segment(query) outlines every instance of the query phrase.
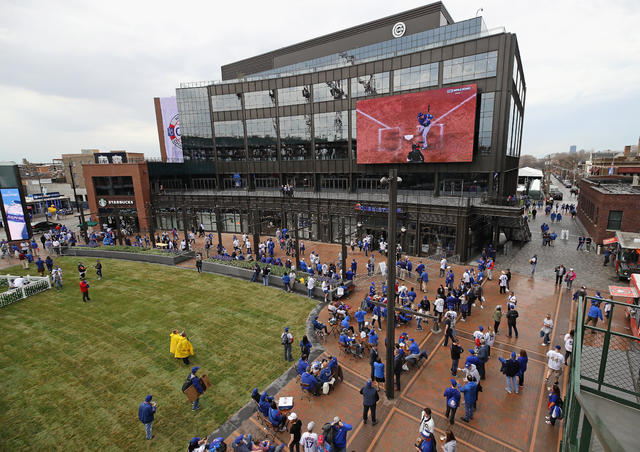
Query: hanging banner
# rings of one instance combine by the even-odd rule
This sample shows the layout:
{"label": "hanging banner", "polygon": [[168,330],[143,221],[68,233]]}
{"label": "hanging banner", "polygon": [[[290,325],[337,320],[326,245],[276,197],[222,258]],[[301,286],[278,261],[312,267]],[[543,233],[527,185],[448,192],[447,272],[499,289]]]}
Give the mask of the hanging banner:
{"label": "hanging banner", "polygon": [[177,106],[176,97],[168,97],[164,98],[160,98],[160,104],[162,115],[163,131],[164,141],[166,152],[167,162],[183,162],[183,153],[182,148],[179,115]]}

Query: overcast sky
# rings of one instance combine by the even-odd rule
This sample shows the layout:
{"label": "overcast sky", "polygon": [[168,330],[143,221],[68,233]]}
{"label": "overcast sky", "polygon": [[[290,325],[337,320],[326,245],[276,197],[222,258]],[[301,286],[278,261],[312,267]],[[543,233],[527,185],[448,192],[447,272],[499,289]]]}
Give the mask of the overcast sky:
{"label": "overcast sky", "polygon": [[[305,2],[286,0],[229,2],[217,1],[108,1],[69,0],[62,2],[27,0],[3,0],[0,20],[0,124],[3,132],[0,144],[0,160],[49,161],[63,153],[79,152],[81,148],[122,149],[160,156],[152,97],[174,95],[179,82],[220,79],[220,65],[429,3],[410,0],[356,2],[340,0]],[[640,0],[578,1],[449,0],[444,2],[455,21],[473,18],[480,7],[488,28],[503,26],[518,36],[527,86],[527,93],[522,153],[538,155],[566,151],[572,143],[584,149],[621,149],[626,144],[637,144],[640,133],[640,32]]]}

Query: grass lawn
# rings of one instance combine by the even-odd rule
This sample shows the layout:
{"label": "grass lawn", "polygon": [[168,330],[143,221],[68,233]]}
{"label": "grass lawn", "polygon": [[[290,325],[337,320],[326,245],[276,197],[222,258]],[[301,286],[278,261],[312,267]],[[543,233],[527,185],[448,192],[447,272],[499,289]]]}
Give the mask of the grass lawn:
{"label": "grass lawn", "polygon": [[[290,325],[298,342],[304,332],[304,323],[313,304],[303,297],[225,277],[158,265],[102,259],[104,280],[98,281],[93,271],[87,272],[92,302],[82,303],[76,267],[79,258],[58,258],[54,261],[64,269],[64,289],[58,293],[53,289],[1,309],[0,319],[5,328],[0,340],[0,450],[38,449],[43,450],[185,450],[191,437],[208,435],[248,401],[253,386],[261,389],[282,373],[290,365],[283,362],[280,334],[284,326]],[[199,374],[208,373],[213,385],[201,399],[201,409],[194,413],[180,388],[193,365],[201,366]],[[169,333],[172,328],[185,329],[195,349],[190,367],[169,355]],[[138,406],[149,392],[158,404],[154,425],[155,440],[144,441],[144,428],[137,418]],[[24,270],[13,267],[1,273],[24,274]],[[90,266],[94,261],[84,257],[85,265]]]}

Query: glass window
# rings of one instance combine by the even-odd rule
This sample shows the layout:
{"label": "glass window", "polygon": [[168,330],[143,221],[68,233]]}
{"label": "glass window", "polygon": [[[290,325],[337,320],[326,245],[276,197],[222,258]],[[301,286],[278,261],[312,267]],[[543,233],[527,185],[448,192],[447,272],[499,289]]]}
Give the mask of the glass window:
{"label": "glass window", "polygon": [[325,101],[345,99],[348,97],[347,82],[346,80],[340,80],[336,81],[331,81],[324,83],[314,84],[313,87],[314,92],[313,93],[314,102],[321,102]]}
{"label": "glass window", "polygon": [[495,96],[494,91],[489,93],[482,93],[481,99],[478,140],[478,149],[481,154],[489,154],[491,151],[492,132]]}
{"label": "glass window", "polygon": [[134,191],[132,177],[130,176],[108,176],[104,177],[92,177],[96,195],[101,196],[134,196]]}
{"label": "glass window", "polygon": [[283,106],[301,104],[308,103],[310,99],[310,90],[308,86],[295,86],[297,87],[283,88],[278,90],[278,102],[279,106]]}
{"label": "glass window", "polygon": [[465,80],[470,80],[482,78],[493,77],[496,75],[497,63],[497,51],[490,52],[459,58],[447,60],[443,61],[443,83],[446,84],[458,82]]}
{"label": "glass window", "polygon": [[230,111],[241,110],[241,92],[236,94],[217,95],[211,96],[212,103],[212,107],[213,111]]}
{"label": "glass window", "polygon": [[352,118],[352,123],[351,128],[352,132],[351,134],[352,142],[351,140],[352,152],[352,159],[356,160],[357,154],[357,123],[356,125],[357,119],[357,115],[356,110],[352,110],[351,112]]}
{"label": "glass window", "polygon": [[215,122],[214,127],[215,127],[216,145],[219,160],[233,161],[238,160],[245,160],[244,135],[242,121],[238,120],[230,121]]}
{"label": "glass window", "polygon": [[340,112],[322,113],[314,115],[315,147],[316,159],[324,160],[333,159],[348,159],[348,117],[346,111],[338,111]]}
{"label": "glass window", "polygon": [[195,87],[191,88],[180,88],[176,90],[176,97],[178,109],[180,116],[181,135],[183,154],[185,160],[196,160],[213,159],[213,149],[211,120],[207,87]]}
{"label": "glass window", "polygon": [[275,106],[275,90],[267,90],[263,91],[248,92],[244,93],[245,103],[245,109],[267,108]]}
{"label": "glass window", "polygon": [[296,116],[288,116],[280,118],[281,154],[283,160],[300,160],[311,159],[311,115],[300,115]]}
{"label": "glass window", "polygon": [[252,119],[246,121],[247,129],[248,154],[250,159],[255,160],[277,160],[277,135],[276,130],[277,118],[263,118],[261,119]]}
{"label": "glass window", "polygon": [[389,91],[389,75],[388,71],[383,73],[378,73],[351,79],[351,92],[353,98],[359,97],[370,96],[388,93]]}
{"label": "glass window", "polygon": [[432,63],[419,66],[396,70],[394,72],[394,92],[433,86],[438,85],[438,63]]}
{"label": "glass window", "polygon": [[620,230],[622,225],[622,223],[623,211],[615,211],[611,210],[613,211],[609,211],[609,214],[607,226],[607,230]]}

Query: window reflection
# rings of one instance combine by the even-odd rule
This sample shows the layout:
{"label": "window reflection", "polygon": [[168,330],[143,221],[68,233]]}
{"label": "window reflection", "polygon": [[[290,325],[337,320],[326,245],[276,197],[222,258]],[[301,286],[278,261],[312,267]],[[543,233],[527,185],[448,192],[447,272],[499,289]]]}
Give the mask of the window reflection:
{"label": "window reflection", "polygon": [[212,107],[213,111],[230,111],[241,110],[241,98],[242,94],[238,93],[237,94],[215,95],[211,97],[212,103]]}
{"label": "window reflection", "polygon": [[178,109],[180,113],[181,133],[184,160],[204,160],[213,158],[213,151],[212,134],[208,101],[207,87],[192,87],[190,88],[180,88],[176,90],[176,98]]}
{"label": "window reflection", "polygon": [[314,115],[315,147],[316,159],[324,160],[335,159],[348,159],[348,118],[346,110],[338,112],[324,113]]}
{"label": "window reflection", "polygon": [[270,107],[275,106],[275,90],[267,90],[263,91],[248,92],[244,93],[245,105],[245,109],[266,108]]}
{"label": "window reflection", "polygon": [[246,121],[247,129],[247,138],[249,158],[253,160],[277,160],[277,137],[276,130],[277,118],[264,118],[262,119],[252,119]]}
{"label": "window reflection", "polygon": [[492,77],[496,75],[497,63],[497,51],[484,53],[453,59],[443,61],[443,84],[459,82],[465,80],[470,80],[482,78]]}
{"label": "window reflection", "polygon": [[318,102],[334,100],[346,99],[348,94],[347,81],[345,80],[337,80],[313,85],[313,94],[314,102]]}
{"label": "window reflection", "polygon": [[394,92],[433,86],[438,85],[438,62],[434,63],[397,70],[394,71]]}
{"label": "window reflection", "polygon": [[245,159],[244,138],[244,134],[242,122],[238,120],[232,121],[215,122],[216,146],[219,161],[220,160],[232,161]]}
{"label": "window reflection", "polygon": [[359,97],[370,96],[388,93],[389,91],[389,75],[388,71],[383,73],[378,73],[351,79],[351,91],[354,98]]}
{"label": "window reflection", "polygon": [[495,93],[491,92],[489,93],[482,93],[481,99],[478,140],[478,148],[481,154],[489,154],[491,150],[492,131],[494,107]]}
{"label": "window reflection", "polygon": [[300,160],[311,159],[311,115],[299,115],[297,116],[280,117],[280,124],[281,146],[281,154],[283,160]]}
{"label": "window reflection", "polygon": [[310,87],[306,86],[299,86],[286,88],[282,88],[278,90],[278,102],[279,106],[295,105],[308,103],[310,100]]}

